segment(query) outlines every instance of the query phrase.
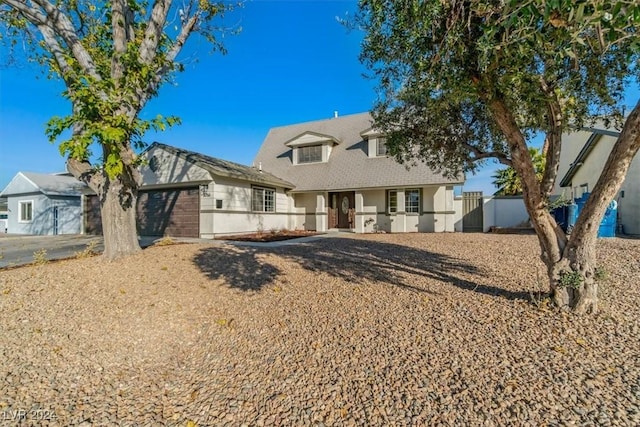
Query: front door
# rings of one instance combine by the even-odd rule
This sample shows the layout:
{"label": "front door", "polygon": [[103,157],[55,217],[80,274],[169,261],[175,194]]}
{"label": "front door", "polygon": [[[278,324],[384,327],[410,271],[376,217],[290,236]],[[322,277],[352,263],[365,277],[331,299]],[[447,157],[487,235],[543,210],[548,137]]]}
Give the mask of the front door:
{"label": "front door", "polygon": [[330,199],[330,221],[329,228],[339,228],[343,229],[354,228],[355,208],[355,192],[338,192],[336,193],[330,193],[329,197]]}

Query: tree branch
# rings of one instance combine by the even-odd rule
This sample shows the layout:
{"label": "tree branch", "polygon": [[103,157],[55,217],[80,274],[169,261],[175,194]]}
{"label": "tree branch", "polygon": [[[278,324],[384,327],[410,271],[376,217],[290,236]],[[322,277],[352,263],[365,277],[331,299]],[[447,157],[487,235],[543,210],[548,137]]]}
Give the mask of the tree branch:
{"label": "tree branch", "polygon": [[[101,81],[101,77],[99,74],[91,56],[82,44],[69,18],[65,15],[57,8],[46,0],[32,0],[32,2],[39,5],[46,13],[46,25],[50,25],[55,34],[61,38],[69,48],[73,54],[79,65],[83,68],[84,72],[96,79]],[[12,0],[2,0],[5,1],[14,1]]]}
{"label": "tree branch", "polygon": [[145,33],[144,39],[140,48],[140,56],[141,62],[147,65],[151,63],[156,56],[157,47],[162,37],[163,30],[168,14],[169,9],[171,4],[171,0],[156,0],[153,6],[151,15],[149,19]]}
{"label": "tree branch", "polygon": [[17,11],[26,19],[31,23],[36,26],[42,25],[46,23],[47,19],[45,15],[39,10],[35,8],[27,6],[26,3],[14,0],[2,0],[1,2],[6,4],[12,8]]}
{"label": "tree branch", "polygon": [[512,166],[512,162],[504,153],[496,151],[491,151],[489,152],[483,151],[472,145],[468,143],[464,143],[464,147],[471,153],[475,156],[471,160],[475,162],[481,160],[491,158],[496,158],[499,162],[508,166]]}
{"label": "tree branch", "polygon": [[72,71],[70,66],[65,58],[64,51],[57,40],[53,31],[48,25],[44,24],[37,26],[43,37],[44,41],[52,55],[60,71],[60,74],[65,83],[68,90],[71,91],[71,86],[70,75]]}
{"label": "tree branch", "polygon": [[112,0],[112,35],[114,50],[111,60],[111,77],[117,90],[120,87],[122,78],[124,77],[124,66],[122,62],[122,57],[126,54],[127,46],[126,25],[125,10],[126,6],[124,0]]}
{"label": "tree branch", "polygon": [[104,184],[104,178],[101,173],[93,167],[88,160],[79,160],[72,158],[67,158],[67,169],[74,177],[88,186],[97,194],[101,194],[101,189]]}
{"label": "tree branch", "polygon": [[199,18],[199,13],[196,13],[184,23],[179,34],[171,48],[168,52],[163,65],[156,71],[155,76],[139,96],[139,111],[143,108],[150,98],[156,91],[159,84],[173,66],[177,56],[192,33]]}
{"label": "tree branch", "polygon": [[561,107],[554,90],[549,85],[543,76],[541,78],[541,88],[547,99],[547,118],[549,126],[549,130],[546,135],[545,145],[547,149],[545,154],[545,168],[540,187],[542,197],[547,198],[552,192],[557,175],[560,162],[563,118]]}

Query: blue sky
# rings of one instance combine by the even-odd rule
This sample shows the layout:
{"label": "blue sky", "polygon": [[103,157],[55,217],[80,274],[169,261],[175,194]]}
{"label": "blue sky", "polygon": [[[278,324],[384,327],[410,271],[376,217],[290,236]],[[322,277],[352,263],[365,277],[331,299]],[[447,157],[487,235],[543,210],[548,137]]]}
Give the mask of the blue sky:
{"label": "blue sky", "polygon": [[[176,85],[163,87],[158,98],[153,100],[143,112],[143,116],[152,117],[158,114],[180,116],[182,125],[160,134],[148,134],[147,142],[158,141],[229,160],[250,165],[270,127],[329,118],[337,111],[341,116],[370,110],[375,98],[375,82],[364,78],[365,69],[358,60],[362,33],[348,31],[335,19],[356,12],[356,1],[246,1],[244,8],[234,11],[225,18],[225,24],[242,26],[240,35],[225,37],[224,42],[229,54],[210,53],[210,46],[203,41],[195,40],[188,45],[188,56],[195,58],[187,63],[185,71],[177,76]],[[18,171],[50,173],[64,170],[64,159],[60,156],[57,146],[48,142],[44,134],[45,122],[54,115],[66,115],[69,109],[68,104],[60,95],[64,88],[60,82],[48,80],[36,66],[24,63],[17,67],[0,69],[0,190],[4,187]],[[464,189],[492,194],[496,189],[490,184],[494,167],[487,166],[475,176],[468,175]]]}

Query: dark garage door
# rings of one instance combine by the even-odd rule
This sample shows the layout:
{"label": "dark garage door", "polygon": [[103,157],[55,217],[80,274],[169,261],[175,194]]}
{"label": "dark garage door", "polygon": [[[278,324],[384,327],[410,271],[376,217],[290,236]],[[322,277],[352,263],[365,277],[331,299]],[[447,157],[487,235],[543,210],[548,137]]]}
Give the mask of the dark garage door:
{"label": "dark garage door", "polygon": [[[199,237],[199,194],[198,187],[184,189],[143,191],[139,193],[137,208],[137,217],[138,235],[147,236]],[[87,196],[85,204],[86,234],[102,234],[102,228],[98,196]]]}
{"label": "dark garage door", "polygon": [[143,191],[139,193],[137,209],[138,233],[145,236],[199,237],[199,191],[197,187],[188,189]]}

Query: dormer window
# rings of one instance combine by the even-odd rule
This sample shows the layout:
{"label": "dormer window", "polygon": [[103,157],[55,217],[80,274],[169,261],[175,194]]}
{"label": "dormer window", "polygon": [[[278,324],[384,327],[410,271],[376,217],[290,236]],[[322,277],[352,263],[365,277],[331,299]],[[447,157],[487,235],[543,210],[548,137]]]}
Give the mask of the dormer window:
{"label": "dormer window", "polygon": [[328,162],[333,146],[340,144],[338,140],[332,136],[309,131],[301,134],[284,143],[293,150],[292,160],[294,164],[306,164]]}
{"label": "dormer window", "polygon": [[387,151],[386,138],[382,137],[378,137],[377,139],[376,150],[376,156],[381,157],[381,156],[385,156],[387,155]]}
{"label": "dormer window", "polygon": [[323,161],[322,156],[323,151],[322,143],[317,145],[303,146],[297,148],[298,154],[297,158],[299,164],[308,163],[318,163]]}
{"label": "dormer window", "polygon": [[360,133],[361,137],[366,141],[367,151],[367,156],[370,158],[382,157],[386,157],[388,152],[387,145],[387,138],[383,136],[382,131],[375,128],[370,128]]}

